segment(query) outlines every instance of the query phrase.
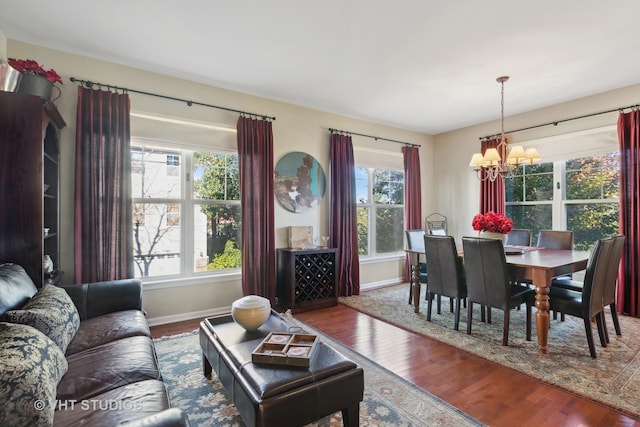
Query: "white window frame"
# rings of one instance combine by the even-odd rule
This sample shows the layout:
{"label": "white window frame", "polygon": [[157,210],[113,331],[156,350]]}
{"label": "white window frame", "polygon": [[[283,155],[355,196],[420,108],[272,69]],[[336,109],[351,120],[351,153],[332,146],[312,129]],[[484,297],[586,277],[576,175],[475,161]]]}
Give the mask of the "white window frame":
{"label": "white window frame", "polygon": [[366,260],[381,259],[403,255],[403,247],[400,251],[393,252],[377,253],[377,246],[376,225],[377,209],[386,209],[390,207],[402,209],[403,213],[403,224],[402,228],[404,231],[405,211],[405,204],[382,204],[374,203],[373,191],[374,181],[374,173],[375,169],[399,172],[404,176],[404,171],[396,168],[391,167],[377,166],[355,165],[355,168],[367,169],[368,175],[368,203],[360,203],[357,199],[356,204],[356,208],[368,208],[368,255],[360,255],[360,258]]}
{"label": "white window frame", "polygon": [[[146,284],[158,284],[157,288],[172,287],[193,279],[198,279],[187,284],[205,283],[217,280],[227,280],[231,277],[235,278],[241,276],[241,268],[237,268],[221,270],[211,270],[204,272],[195,272],[195,235],[194,216],[196,206],[200,204],[215,204],[216,201],[197,199],[193,198],[193,182],[192,175],[194,152],[206,152],[237,155],[236,151],[206,147],[187,147],[177,143],[167,143],[154,141],[143,138],[134,138],[131,142],[131,147],[142,146],[179,152],[182,160],[180,178],[181,198],[133,198],[133,203],[143,203],[176,204],[180,206],[180,273],[170,275],[139,277]],[[241,201],[223,200],[224,204],[233,205],[240,205]]]}

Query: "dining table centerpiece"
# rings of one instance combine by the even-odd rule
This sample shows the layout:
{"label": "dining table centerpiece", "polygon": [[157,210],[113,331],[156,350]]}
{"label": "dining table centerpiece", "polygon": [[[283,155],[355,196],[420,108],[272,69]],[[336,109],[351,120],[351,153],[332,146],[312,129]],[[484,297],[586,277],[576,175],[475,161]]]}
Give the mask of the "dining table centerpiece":
{"label": "dining table centerpiece", "polygon": [[35,60],[27,59],[21,59],[9,58],[8,63],[11,67],[22,74],[20,81],[15,92],[38,96],[46,101],[50,101],[54,88],[56,83],[62,84],[62,79],[58,73],[53,69],[46,69]]}
{"label": "dining table centerpiece", "polygon": [[512,220],[505,215],[490,211],[483,214],[476,214],[472,221],[472,226],[474,230],[479,231],[479,237],[492,238],[504,241],[506,235],[512,230],[514,225]]}

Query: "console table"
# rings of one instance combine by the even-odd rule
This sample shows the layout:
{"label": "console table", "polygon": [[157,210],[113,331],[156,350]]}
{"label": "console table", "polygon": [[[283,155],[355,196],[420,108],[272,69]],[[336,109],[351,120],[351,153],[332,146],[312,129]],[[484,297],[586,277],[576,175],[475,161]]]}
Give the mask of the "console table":
{"label": "console table", "polygon": [[336,274],[337,248],[296,249],[282,248],[277,250],[277,288],[278,306],[291,309],[293,313],[337,305],[338,298]]}
{"label": "console table", "polygon": [[203,353],[203,374],[209,378],[214,370],[248,427],[301,426],[342,410],[343,426],[359,426],[359,402],[363,401],[364,379],[362,368],[320,340],[314,349],[308,368],[279,366],[252,362],[251,353],[270,332],[282,332],[301,331],[273,310],[270,317],[258,330],[249,332],[233,321],[231,315],[226,315],[209,318],[201,322],[199,332],[200,345]]}

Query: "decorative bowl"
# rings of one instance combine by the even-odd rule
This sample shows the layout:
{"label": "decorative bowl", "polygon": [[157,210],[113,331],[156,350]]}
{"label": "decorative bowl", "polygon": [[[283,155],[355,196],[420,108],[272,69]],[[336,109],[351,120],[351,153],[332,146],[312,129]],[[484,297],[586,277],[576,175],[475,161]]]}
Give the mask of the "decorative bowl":
{"label": "decorative bowl", "polygon": [[234,321],[248,331],[255,331],[269,318],[271,311],[270,301],[263,297],[256,295],[248,295],[233,302],[231,313]]}

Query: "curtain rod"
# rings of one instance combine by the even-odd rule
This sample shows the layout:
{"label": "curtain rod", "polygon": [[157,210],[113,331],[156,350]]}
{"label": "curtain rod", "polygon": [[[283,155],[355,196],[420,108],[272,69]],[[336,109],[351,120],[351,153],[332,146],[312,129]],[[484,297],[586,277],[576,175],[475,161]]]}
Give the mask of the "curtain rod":
{"label": "curtain rod", "polygon": [[368,135],[349,131],[340,130],[332,128],[327,129],[333,133],[333,132],[349,134],[350,135],[354,135],[371,138],[375,140],[382,140],[401,144],[413,147],[422,147],[418,144],[417,144],[401,141],[386,138]]}
{"label": "curtain rod", "polygon": [[[510,134],[523,131],[551,125],[556,126],[560,123],[581,119],[614,112],[623,112],[625,109],[636,108],[640,107],[640,104],[630,105],[631,106],[621,107],[605,111],[598,112],[570,118],[527,127],[509,131],[503,132],[506,134]],[[499,133],[478,138],[481,140],[489,139],[502,135]]]}
{"label": "curtain rod", "polygon": [[78,83],[88,88],[92,88],[93,86],[104,87],[115,90],[120,90],[124,92],[129,92],[162,98],[185,103],[189,106],[197,105],[207,107],[228,111],[250,116],[259,117],[263,119],[276,120],[276,117],[272,117],[260,114],[252,113],[244,111],[198,102],[164,95],[148,92],[116,86],[109,84],[100,83],[78,79],[74,77],[70,77],[70,82]]}

